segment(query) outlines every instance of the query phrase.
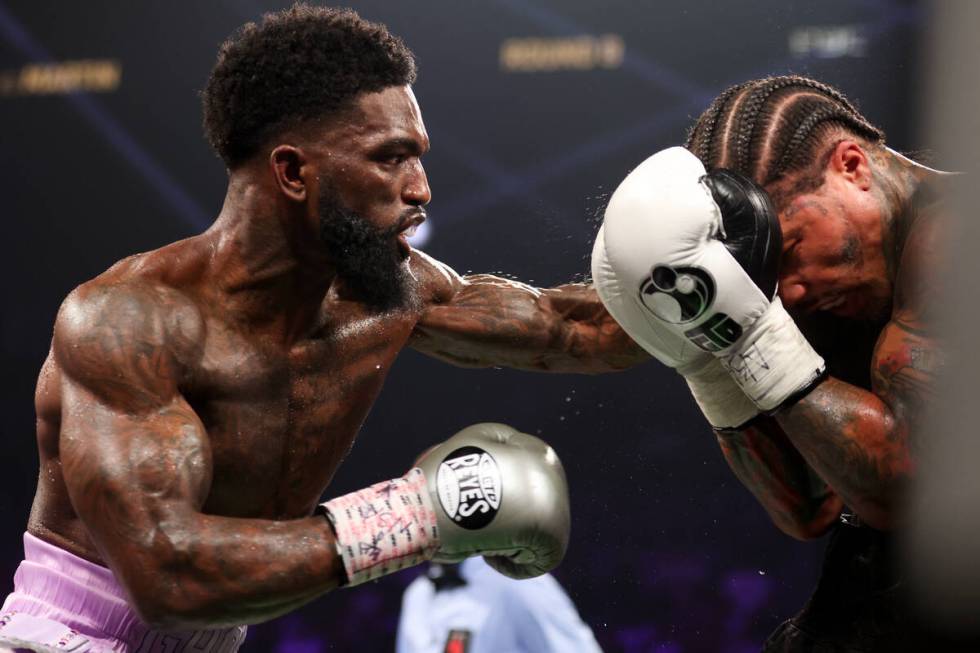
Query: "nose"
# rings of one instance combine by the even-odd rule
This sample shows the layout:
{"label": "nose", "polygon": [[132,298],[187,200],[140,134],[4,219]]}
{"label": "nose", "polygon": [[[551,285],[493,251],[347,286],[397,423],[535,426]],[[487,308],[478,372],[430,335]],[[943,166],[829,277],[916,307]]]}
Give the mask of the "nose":
{"label": "nose", "polygon": [[807,294],[807,287],[797,278],[785,278],[780,280],[778,293],[785,307],[792,307],[801,303],[805,298]]}
{"label": "nose", "polygon": [[420,161],[417,161],[407,179],[402,192],[403,201],[414,206],[425,206],[431,201],[431,192],[424,169]]}

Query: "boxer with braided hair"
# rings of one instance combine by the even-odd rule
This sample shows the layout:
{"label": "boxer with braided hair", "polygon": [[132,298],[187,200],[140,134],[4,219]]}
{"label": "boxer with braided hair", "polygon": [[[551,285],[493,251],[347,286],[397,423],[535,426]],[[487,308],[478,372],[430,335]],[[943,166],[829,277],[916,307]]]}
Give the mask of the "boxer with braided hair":
{"label": "boxer with braided hair", "polygon": [[886,147],[883,134],[840,91],[810,78],[783,76],[745,82],[723,91],[692,127],[686,146],[656,153],[631,173],[611,197],[592,257],[596,287],[608,310],[637,342],[685,377],[736,475],[756,497],[780,529],[799,539],[811,539],[832,531],[822,580],[806,608],[769,638],[765,651],[935,651],[905,610],[904,587],[891,568],[891,531],[900,526],[902,497],[915,468],[917,426],[932,395],[942,356],[934,326],[939,254],[944,208],[937,198],[950,179]]}
{"label": "boxer with braided hair", "polygon": [[[884,144],[884,133],[868,121],[841,92],[827,85],[805,77],[785,76],[768,78],[734,86],[722,93],[699,119],[689,134],[687,147],[710,168],[724,167],[746,175],[768,190],[778,211],[793,194],[815,189],[822,180],[822,166],[829,160],[831,135],[841,136],[846,133],[877,145]],[[787,186],[788,179],[798,177]]]}

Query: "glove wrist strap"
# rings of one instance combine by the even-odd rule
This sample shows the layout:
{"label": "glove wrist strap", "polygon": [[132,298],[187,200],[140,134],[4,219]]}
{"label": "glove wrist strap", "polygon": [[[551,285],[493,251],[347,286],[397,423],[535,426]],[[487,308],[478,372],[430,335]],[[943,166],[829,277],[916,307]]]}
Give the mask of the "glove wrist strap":
{"label": "glove wrist strap", "polygon": [[782,305],[777,297],[767,309],[751,326],[735,346],[718,354],[722,363],[746,395],[763,411],[772,411],[797,394],[812,387],[825,371],[824,361],[808,342]]}
{"label": "glove wrist strap", "polygon": [[719,360],[713,357],[706,357],[705,363],[696,368],[686,367],[677,369],[684,377],[694,398],[708,422],[716,429],[728,429],[744,424],[760,413],[759,409],[745,394]]}
{"label": "glove wrist strap", "polygon": [[320,507],[334,529],[349,586],[353,586],[420,563],[433,557],[439,546],[439,535],[435,513],[422,469],[415,468],[403,477],[375,484],[367,488],[324,502]]}

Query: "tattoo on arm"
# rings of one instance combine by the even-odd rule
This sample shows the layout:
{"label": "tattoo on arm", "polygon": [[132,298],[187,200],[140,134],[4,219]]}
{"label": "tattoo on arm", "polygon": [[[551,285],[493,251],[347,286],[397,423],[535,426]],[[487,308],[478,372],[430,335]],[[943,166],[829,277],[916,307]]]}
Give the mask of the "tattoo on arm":
{"label": "tattoo on arm", "polygon": [[53,351],[65,377],[60,445],[65,477],[72,503],[103,556],[133,598],[142,615],[156,626],[190,628],[252,623],[277,616],[337,585],[341,565],[327,521],[318,517],[284,522],[220,517],[201,513],[211,482],[211,449],[203,424],[178,391],[182,353],[167,319],[181,306],[160,306],[161,296],[139,289],[79,290],[64,304],[56,324]]}
{"label": "tattoo on arm", "polygon": [[594,373],[624,369],[648,359],[648,355],[628,337],[606,311],[593,288],[586,284],[569,284],[550,289],[539,289],[517,282],[488,275],[475,275],[462,278],[455,276],[452,291],[428,305],[416,328],[411,345],[422,352],[458,365],[478,367],[505,366],[531,370]]}
{"label": "tattoo on arm", "polygon": [[841,500],[812,470],[772,418],[755,419],[753,425],[739,432],[724,431],[717,434],[723,453],[734,473],[759,501],[779,528],[788,534],[801,539],[808,539],[822,534],[835,520],[841,509]]}
{"label": "tattoo on arm", "polygon": [[935,255],[931,248],[931,226],[920,219],[907,240],[896,286],[896,298],[892,318],[879,337],[872,360],[872,392],[830,378],[796,404],[780,413],[777,418],[793,443],[811,465],[858,514],[874,527],[887,528],[893,527],[896,506],[913,471],[917,444],[913,441],[926,405],[933,399],[936,377],[943,365],[941,346],[934,335],[931,300],[938,294],[934,285]]}

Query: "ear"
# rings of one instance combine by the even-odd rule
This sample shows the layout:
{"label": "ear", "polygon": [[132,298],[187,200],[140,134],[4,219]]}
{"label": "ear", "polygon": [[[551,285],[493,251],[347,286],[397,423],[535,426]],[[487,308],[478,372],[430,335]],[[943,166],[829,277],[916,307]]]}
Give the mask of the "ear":
{"label": "ear", "polygon": [[287,199],[300,203],[305,202],[308,196],[307,177],[310,171],[308,159],[301,148],[291,145],[279,145],[271,151],[269,160],[278,188]]}
{"label": "ear", "polygon": [[849,139],[844,139],[835,146],[828,163],[830,170],[840,175],[847,181],[856,185],[862,190],[869,190],[872,183],[872,173],[867,153],[859,142]]}

